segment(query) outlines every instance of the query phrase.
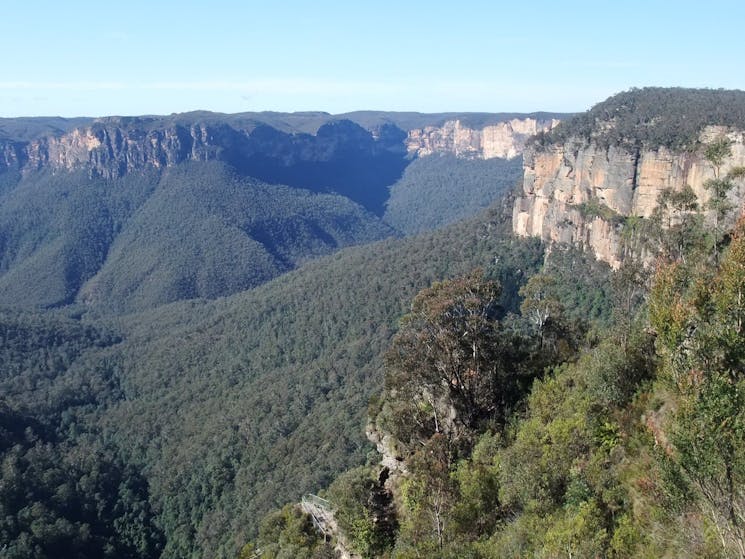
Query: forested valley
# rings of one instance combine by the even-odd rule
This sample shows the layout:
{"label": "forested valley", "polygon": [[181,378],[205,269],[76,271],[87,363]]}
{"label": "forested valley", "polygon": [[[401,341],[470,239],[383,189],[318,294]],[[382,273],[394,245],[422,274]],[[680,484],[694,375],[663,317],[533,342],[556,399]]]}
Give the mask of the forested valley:
{"label": "forested valley", "polygon": [[[177,557],[211,555],[231,556],[239,542],[256,530],[259,516],[293,496],[327,485],[338,471],[364,461],[371,448],[364,440],[363,429],[367,399],[381,388],[382,353],[415,292],[439,279],[463,275],[479,265],[504,284],[504,308],[515,307],[520,284],[541,265],[541,245],[533,240],[519,241],[507,235],[509,203],[475,219],[423,236],[349,249],[305,266],[253,290],[216,301],[186,301],[135,314],[98,320],[92,326],[75,307],[41,314],[28,311],[9,311],[3,315],[4,362],[15,367],[4,368],[3,389],[5,411],[44,422],[45,433],[55,433],[55,441],[78,445],[79,440],[109,440],[110,452],[148,480],[148,499],[158,517],[152,545],[163,543],[163,556]],[[43,542],[47,553],[68,535],[55,533],[54,522],[36,539],[26,532],[29,526],[47,522],[28,502],[18,498],[7,516],[28,517],[28,524],[13,522],[6,533],[16,557],[27,556]],[[22,449],[37,443],[20,433],[8,432],[10,447],[19,435]],[[15,482],[32,479],[22,474]]]}
{"label": "forested valley", "polygon": [[[367,399],[382,388],[382,354],[413,294],[436,280],[463,275],[479,265],[505,282],[504,306],[515,306],[520,284],[541,264],[541,244],[509,236],[511,201],[506,198],[478,216],[464,220],[512,189],[522,160],[464,161],[440,155],[401,163],[410,167],[399,190],[410,200],[426,196],[429,183],[438,176],[442,187],[430,197],[442,209],[435,216],[403,207],[410,202],[390,198],[386,210],[409,221],[377,215],[338,190],[321,186],[323,173],[335,173],[329,184],[357,184],[357,189],[381,188],[373,179],[355,180],[382,163],[344,152],[336,162],[315,166],[281,167],[270,159],[238,164],[234,154],[208,161],[187,161],[162,169],[151,165],[111,177],[85,170],[25,169],[22,160],[1,175],[0,200],[0,436],[2,459],[0,547],[6,557],[233,557],[257,533],[260,517],[289,500],[327,485],[340,472],[364,461],[373,448],[363,435]],[[78,121],[29,119],[3,122],[2,135],[18,143],[82,124]],[[360,135],[363,129],[344,123],[331,129]],[[456,207],[472,182],[474,191],[459,211]],[[257,137],[282,137],[260,128]],[[117,126],[152,126],[124,120]]]}
{"label": "forested valley", "polygon": [[[546,150],[567,139],[629,149],[650,144],[700,153],[716,178],[706,183],[709,201],[702,206],[690,192],[663,191],[651,216],[619,216],[594,199],[581,207],[591,217],[611,222],[625,244],[623,264],[615,270],[579,247],[512,235],[513,211],[522,176],[521,159],[463,159],[447,154],[408,158],[389,150],[364,161],[386,164],[386,190],[349,197],[344,185],[321,185],[321,169],[344,170],[347,182],[360,170],[341,161],[281,167],[279,158],[236,163],[235,154],[106,176],[89,172],[5,171],[0,192],[0,555],[10,558],[329,558],[343,555],[368,558],[745,557],[745,473],[744,358],[745,223],[735,202],[745,171],[723,166],[737,146],[724,137],[704,147],[692,139],[711,123],[740,130],[740,96],[722,93],[734,111],[708,110],[723,98],[707,92],[651,89],[620,94],[535,139],[529,149]],[[309,493],[335,521],[323,534],[299,503]],[[676,106],[700,115],[689,128],[677,126]],[[36,138],[38,128],[79,123],[29,121],[23,133]],[[346,122],[338,127],[367,145],[370,139]],[[258,134],[277,140],[280,128]],[[327,118],[305,114],[303,124]],[[357,120],[382,117],[361,112]]]}

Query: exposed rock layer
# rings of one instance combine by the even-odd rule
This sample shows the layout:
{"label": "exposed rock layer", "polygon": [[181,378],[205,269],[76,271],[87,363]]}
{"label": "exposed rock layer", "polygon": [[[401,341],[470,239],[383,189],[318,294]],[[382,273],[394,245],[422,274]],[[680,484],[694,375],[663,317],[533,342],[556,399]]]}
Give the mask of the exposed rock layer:
{"label": "exposed rock layer", "polygon": [[266,124],[253,122],[249,125],[238,125],[213,119],[186,123],[151,117],[123,118],[110,116],[58,134],[47,134],[30,140],[0,139],[0,171],[11,168],[25,172],[46,168],[54,170],[71,170],[87,168],[95,175],[107,178],[121,177],[136,169],[169,167],[185,161],[203,161],[217,159],[240,165],[247,160],[271,160],[274,165],[290,166],[305,162],[323,162],[359,154],[366,156],[447,153],[468,158],[512,158],[521,154],[527,138],[539,131],[550,129],[559,122],[555,119],[515,118],[480,128],[469,128],[457,120],[450,120],[439,126],[428,126],[407,131],[391,123],[378,124],[368,129],[350,120],[343,119],[329,120],[318,127],[314,133],[282,130]]}
{"label": "exposed rock layer", "polygon": [[[524,153],[524,179],[522,196],[516,200],[513,215],[513,230],[518,235],[539,237],[548,242],[562,242],[578,244],[593,251],[598,258],[617,267],[620,263],[620,226],[603,217],[583,215],[580,205],[592,202],[604,206],[619,216],[650,216],[657,205],[658,196],[665,189],[679,190],[690,184],[702,208],[709,201],[709,193],[704,186],[705,181],[714,178],[715,168],[703,155],[703,150],[675,153],[665,148],[641,150],[634,152],[615,147],[604,148],[571,139],[567,144],[551,146],[544,151],[529,149]],[[725,134],[732,142],[732,152],[719,171],[724,174],[733,167],[745,165],[745,132],[727,130],[720,127],[709,127],[701,135],[703,146]],[[741,207],[745,194],[740,183],[731,193],[732,201]]]}
{"label": "exposed rock layer", "polygon": [[460,120],[449,120],[441,126],[429,126],[409,131],[406,142],[408,152],[421,156],[436,153],[451,153],[459,157],[484,159],[497,158],[511,159],[521,154],[528,138],[542,131],[548,131],[558,124],[558,119],[538,120],[533,118],[514,119],[480,128],[470,128],[462,124]]}
{"label": "exposed rock layer", "polygon": [[235,163],[258,157],[267,158],[284,165],[292,165],[303,161],[324,162],[350,153],[361,152],[370,155],[388,151],[404,155],[402,140],[406,135],[387,126],[373,137],[372,133],[349,121],[335,121],[322,125],[315,135],[286,133],[266,125],[259,125],[249,130],[218,123],[173,124],[154,128],[147,119],[123,122],[118,119],[105,119],[60,135],[48,135],[27,142],[7,141],[0,142],[0,166],[19,168],[24,171],[48,168],[55,170],[71,170],[88,167],[93,174],[108,178],[120,177],[136,169],[169,167],[185,161],[203,161],[217,159]]}

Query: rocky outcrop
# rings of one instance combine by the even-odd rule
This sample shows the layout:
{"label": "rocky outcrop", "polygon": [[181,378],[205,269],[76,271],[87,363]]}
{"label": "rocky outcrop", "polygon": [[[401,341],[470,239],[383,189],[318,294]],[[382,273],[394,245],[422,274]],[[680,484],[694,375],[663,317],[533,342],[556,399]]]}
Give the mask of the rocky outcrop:
{"label": "rocky outcrop", "polygon": [[[714,166],[703,157],[703,149],[693,152],[673,152],[665,148],[632,151],[616,147],[603,148],[591,143],[571,140],[563,144],[551,146],[542,150],[528,149],[524,155],[523,195],[516,200],[513,213],[513,230],[517,235],[538,237],[550,243],[559,242],[578,244],[593,251],[598,258],[617,267],[621,260],[619,241],[623,218],[630,216],[649,217],[657,206],[658,195],[665,189],[679,190],[690,184],[702,208],[709,201],[709,192],[703,187],[706,180],[714,178]],[[745,165],[745,132],[728,130],[721,127],[707,127],[699,138],[704,146],[715,139],[727,136],[732,142],[732,155],[723,162],[721,174],[734,167]],[[745,192],[740,184],[731,194],[732,201],[741,207]],[[589,203],[604,211],[594,213],[585,211]]]}
{"label": "rocky outcrop", "polygon": [[388,476],[395,478],[405,474],[407,472],[403,458],[396,451],[396,442],[394,437],[390,434],[380,429],[376,424],[374,420],[369,421],[365,431],[367,439],[375,445],[378,452],[381,456],[380,465],[388,471]]}
{"label": "rocky outcrop", "polygon": [[20,169],[26,161],[27,157],[24,143],[15,141],[4,141],[0,140],[0,171],[7,169]]}
{"label": "rocky outcrop", "polygon": [[557,119],[541,120],[533,118],[514,119],[480,128],[471,128],[465,125],[459,120],[449,120],[441,126],[429,126],[409,131],[406,141],[407,152],[421,156],[437,153],[444,154],[453,154],[459,157],[474,159],[483,159],[498,158],[511,159],[522,154],[527,139],[540,132],[550,130],[559,123]]}

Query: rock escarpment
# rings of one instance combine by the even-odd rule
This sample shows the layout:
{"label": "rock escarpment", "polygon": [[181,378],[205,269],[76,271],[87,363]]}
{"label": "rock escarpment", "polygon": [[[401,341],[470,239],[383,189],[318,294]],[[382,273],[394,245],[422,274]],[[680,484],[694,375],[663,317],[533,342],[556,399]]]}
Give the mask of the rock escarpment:
{"label": "rock escarpment", "polygon": [[439,126],[431,126],[410,130],[406,142],[408,152],[420,156],[438,153],[449,153],[459,157],[475,159],[487,159],[496,158],[511,159],[522,154],[526,141],[535,134],[551,130],[560,122],[556,118],[542,119],[529,117],[525,118],[517,118],[479,128],[470,127],[457,120],[450,120]]}
{"label": "rock escarpment", "polygon": [[0,168],[18,168],[24,172],[46,168],[69,171],[86,167],[94,175],[106,178],[121,177],[135,170],[170,167],[186,161],[222,160],[240,167],[248,160],[270,160],[277,166],[289,166],[305,162],[325,162],[354,154],[373,156],[388,153],[404,155],[405,151],[401,141],[405,134],[388,125],[374,134],[349,120],[337,120],[323,124],[315,134],[285,132],[265,124],[248,127],[238,127],[215,121],[185,123],[171,122],[152,117],[134,118],[121,118],[113,117],[93,121],[89,124],[58,135],[47,135],[25,142],[14,140],[0,140]]}
{"label": "rock escarpment", "polygon": [[[688,184],[696,195],[700,207],[705,208],[710,196],[703,183],[715,177],[715,168],[704,156],[705,147],[718,139],[725,137],[731,141],[731,153],[724,161],[719,172],[723,174],[734,167],[745,165],[745,131],[710,125],[700,135],[700,146],[694,151],[673,151],[664,147],[632,149],[612,146],[605,147],[575,138],[544,148],[530,148],[524,155],[524,179],[522,196],[516,200],[513,213],[513,230],[517,235],[539,237],[545,241],[577,244],[593,251],[598,258],[616,267],[621,263],[620,235],[623,218],[630,216],[650,217],[656,207],[659,195],[666,189],[679,191]],[[745,199],[743,185],[739,182],[730,194],[731,201],[740,207]],[[598,216],[583,210],[588,203],[606,210]]]}
{"label": "rock escarpment", "polygon": [[240,168],[248,163],[257,166],[287,167],[300,164],[325,162],[358,156],[370,157],[442,154],[452,154],[465,158],[513,158],[521,154],[527,139],[538,132],[550,130],[559,122],[556,118],[519,116],[492,124],[470,127],[457,118],[442,122],[439,115],[430,115],[436,124],[410,129],[394,117],[359,124],[346,116],[317,115],[318,127],[291,127],[291,114],[284,120],[257,113],[256,118],[232,118],[207,113],[195,116],[175,115],[168,117],[109,117],[85,121],[70,129],[44,133],[32,138],[16,138],[0,135],[0,171],[15,169],[25,172],[47,168],[56,171],[69,171],[87,167],[94,176],[116,178],[144,168],[165,168],[189,161],[223,160]]}

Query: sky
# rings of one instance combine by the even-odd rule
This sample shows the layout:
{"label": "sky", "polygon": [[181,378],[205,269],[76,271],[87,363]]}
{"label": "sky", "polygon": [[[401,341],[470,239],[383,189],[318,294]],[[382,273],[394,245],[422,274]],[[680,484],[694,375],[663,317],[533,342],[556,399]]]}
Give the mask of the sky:
{"label": "sky", "polygon": [[165,114],[201,109],[222,112],[319,110],[336,114],[361,109],[428,112],[467,111],[491,112],[583,111],[613,94],[633,87],[672,86],[745,89],[745,48],[741,40],[745,3],[741,0],[510,1],[367,0],[256,1],[84,0],[0,0],[0,116],[84,116]]}

